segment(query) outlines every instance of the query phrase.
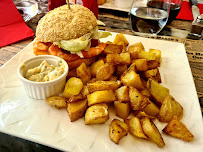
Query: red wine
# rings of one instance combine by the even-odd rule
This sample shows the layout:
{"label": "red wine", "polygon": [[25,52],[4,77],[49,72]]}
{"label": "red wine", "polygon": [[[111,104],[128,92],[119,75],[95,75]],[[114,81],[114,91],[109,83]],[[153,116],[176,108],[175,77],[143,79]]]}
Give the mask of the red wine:
{"label": "red wine", "polygon": [[168,13],[164,10],[153,8],[142,7],[140,8],[132,8],[130,12],[130,17],[131,27],[134,32],[138,32],[152,34],[157,34],[165,25],[167,21],[168,15]]}
{"label": "red wine", "polygon": [[[169,24],[175,19],[178,14],[180,10],[180,6],[179,4],[171,3],[169,16],[167,24]],[[161,1],[149,1],[147,4],[148,7],[159,8],[159,9],[168,10],[169,6],[169,3]]]}

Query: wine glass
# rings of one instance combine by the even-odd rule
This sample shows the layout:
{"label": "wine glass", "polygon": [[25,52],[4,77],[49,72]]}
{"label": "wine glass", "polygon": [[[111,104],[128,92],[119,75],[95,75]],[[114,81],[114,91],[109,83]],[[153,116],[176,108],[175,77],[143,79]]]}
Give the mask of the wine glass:
{"label": "wine glass", "polygon": [[133,32],[137,35],[143,36],[147,36],[156,35],[163,29],[167,22],[169,17],[171,0],[133,0],[130,11],[129,15],[131,28]]}

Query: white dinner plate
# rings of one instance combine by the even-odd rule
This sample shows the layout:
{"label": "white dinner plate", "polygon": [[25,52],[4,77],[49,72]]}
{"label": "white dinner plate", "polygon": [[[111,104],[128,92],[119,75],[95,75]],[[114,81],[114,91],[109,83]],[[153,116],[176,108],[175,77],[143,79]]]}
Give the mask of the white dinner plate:
{"label": "white dinner plate", "polygon": [[[32,48],[32,43],[27,46],[9,61],[0,68],[0,131],[15,136],[42,144],[65,151],[78,152],[78,151],[105,152],[122,152],[126,151],[149,152],[190,152],[203,152],[203,128],[202,117],[195,87],[185,49],[183,44],[179,43],[151,39],[127,35],[124,35],[131,44],[138,42],[142,42],[147,52],[151,48],[162,50],[162,61],[160,69],[162,80],[162,85],[166,87],[170,90],[170,94],[184,107],[184,114],[181,120],[194,135],[193,141],[187,142],[171,137],[163,133],[162,130],[166,125],[166,123],[160,123],[157,119],[154,122],[161,133],[166,145],[162,148],[158,148],[156,144],[150,141],[137,138],[129,134],[121,139],[118,145],[112,142],[109,138],[109,126],[112,120],[117,117],[114,110],[110,108],[110,115],[109,119],[105,124],[93,125],[84,125],[84,117],[74,122],[71,123],[66,109],[60,110],[55,109],[46,104],[44,100],[36,100],[29,98],[26,94],[22,84],[17,75],[17,68],[19,64],[28,58],[34,56]],[[101,40],[104,42],[114,40],[116,33],[112,33],[113,35]]]}

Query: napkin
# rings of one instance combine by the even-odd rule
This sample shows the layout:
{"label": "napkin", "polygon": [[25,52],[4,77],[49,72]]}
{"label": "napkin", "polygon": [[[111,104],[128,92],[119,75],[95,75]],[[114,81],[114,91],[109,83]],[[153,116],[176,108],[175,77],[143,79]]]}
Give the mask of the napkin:
{"label": "napkin", "polygon": [[33,36],[34,36],[34,32],[27,26],[19,12],[15,6],[12,0],[1,0],[0,5],[0,47],[2,47],[16,42],[30,37]]}
{"label": "napkin", "polygon": [[182,4],[180,11],[176,18],[176,19],[189,20],[193,20],[193,17],[190,3],[186,1],[183,1]]}

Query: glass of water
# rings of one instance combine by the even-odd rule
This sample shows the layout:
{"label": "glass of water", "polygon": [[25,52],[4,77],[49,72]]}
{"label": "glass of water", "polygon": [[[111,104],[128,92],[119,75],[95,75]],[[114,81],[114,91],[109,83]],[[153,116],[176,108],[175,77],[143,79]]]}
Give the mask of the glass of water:
{"label": "glass of water", "polygon": [[156,35],[163,29],[167,22],[169,17],[170,10],[171,0],[133,0],[130,11],[129,15],[130,17],[130,23],[132,31],[137,35],[144,36]]}

